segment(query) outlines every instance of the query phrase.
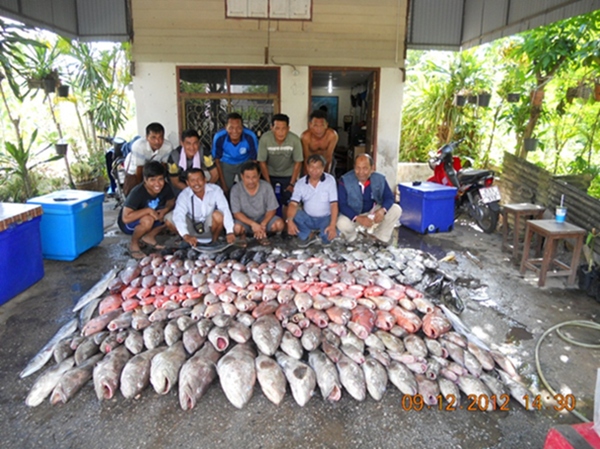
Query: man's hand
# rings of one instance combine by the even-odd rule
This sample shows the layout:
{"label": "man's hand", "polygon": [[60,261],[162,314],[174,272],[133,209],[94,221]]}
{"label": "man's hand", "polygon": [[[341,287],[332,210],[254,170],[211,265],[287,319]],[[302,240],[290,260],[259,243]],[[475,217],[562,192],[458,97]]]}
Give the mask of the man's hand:
{"label": "man's hand", "polygon": [[160,216],[158,212],[148,207],[147,210],[147,215],[151,216],[155,221],[160,220]]}
{"label": "man's hand", "polygon": [[188,234],[186,234],[182,239],[193,247],[196,247],[197,243],[197,238],[192,236]]}
{"label": "man's hand", "polygon": [[385,211],[382,207],[375,212],[374,222],[377,224],[381,223],[384,219],[385,215]]}
{"label": "man's hand", "polygon": [[286,187],[286,189],[284,190],[291,192],[293,192],[294,188],[294,186],[290,184]]}
{"label": "man's hand", "polygon": [[253,222],[251,226],[252,231],[255,238],[258,239],[264,239],[266,236],[266,226],[256,222]]}
{"label": "man's hand", "polygon": [[330,224],[329,226],[324,229],[326,230],[324,230],[327,235],[328,239],[330,240],[334,239],[337,235],[336,225],[334,224]]}
{"label": "man's hand", "polygon": [[364,227],[368,229],[369,228],[374,224],[374,221],[369,218],[368,216],[364,215],[360,215],[356,217],[355,222]]}
{"label": "man's hand", "polygon": [[287,222],[288,234],[291,235],[297,235],[299,231],[293,220],[294,219],[289,219],[288,224]]}
{"label": "man's hand", "polygon": [[231,244],[235,242],[235,237],[234,233],[230,233],[226,234],[226,239],[227,243]]}

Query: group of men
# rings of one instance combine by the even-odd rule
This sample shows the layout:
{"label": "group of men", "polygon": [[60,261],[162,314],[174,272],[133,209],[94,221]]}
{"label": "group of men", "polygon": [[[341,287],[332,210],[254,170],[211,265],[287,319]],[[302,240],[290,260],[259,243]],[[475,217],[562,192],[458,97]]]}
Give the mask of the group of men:
{"label": "group of men", "polygon": [[129,251],[133,258],[144,258],[143,245],[162,250],[155,237],[165,229],[177,234],[190,246],[217,241],[224,231],[227,243],[249,236],[265,242],[269,235],[283,232],[298,238],[298,246],[304,247],[319,240],[326,245],[339,236],[351,242],[362,232],[384,243],[389,242],[402,211],[394,201],[394,196],[383,175],[375,172],[372,158],[368,154],[357,157],[354,168],[337,181],[331,174],[334,152],[338,139],[337,132],[328,126],[325,112],[318,110],[311,114],[308,128],[300,137],[291,132],[288,115],[276,114],[271,119],[271,130],[263,134],[259,141],[254,133],[243,125],[243,118],[237,113],[228,114],[225,128],[215,134],[210,152],[200,150],[200,137],[194,129],[182,132],[181,146],[175,149],[164,139],[164,128],[158,122],[148,125],[145,138],[134,142],[127,172],[126,200],[118,220],[121,231],[132,235]]}

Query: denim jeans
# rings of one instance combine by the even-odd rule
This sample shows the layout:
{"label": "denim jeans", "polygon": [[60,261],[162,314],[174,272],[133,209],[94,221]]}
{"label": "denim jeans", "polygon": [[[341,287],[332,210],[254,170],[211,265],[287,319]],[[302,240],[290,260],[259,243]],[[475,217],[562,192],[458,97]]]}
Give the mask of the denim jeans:
{"label": "denim jeans", "polygon": [[298,210],[294,218],[294,222],[298,228],[298,238],[305,241],[313,230],[318,230],[321,240],[325,243],[329,242],[328,236],[324,231],[329,225],[331,221],[331,214],[323,217],[311,217],[302,210]]}

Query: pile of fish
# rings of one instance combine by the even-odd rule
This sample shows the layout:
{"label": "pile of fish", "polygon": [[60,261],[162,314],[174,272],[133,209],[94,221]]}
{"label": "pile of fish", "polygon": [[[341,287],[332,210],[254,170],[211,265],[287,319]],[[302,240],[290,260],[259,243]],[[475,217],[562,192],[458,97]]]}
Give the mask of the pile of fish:
{"label": "pile of fish", "polygon": [[49,396],[52,404],[68,402],[91,378],[99,400],[114,398],[119,389],[126,399],[138,397],[150,384],[157,394],[167,394],[177,385],[181,408],[191,410],[217,377],[226,397],[235,407],[242,408],[251,398],[257,381],[267,399],[279,405],[289,387],[295,401],[303,407],[318,389],[323,399],[339,401],[344,391],[356,400],[363,401],[368,393],[374,400],[381,400],[390,383],[404,395],[419,396],[426,405],[437,405],[441,397],[457,405],[462,394],[488,398],[482,409],[492,410],[492,397],[510,394],[522,404],[529,393],[509,359],[478,341],[445,305],[427,298],[415,285],[423,281],[425,273],[438,270],[438,262],[432,255],[413,249],[364,245],[360,247],[339,247],[293,250],[272,246],[255,250],[236,248],[226,253],[212,255],[180,250],[171,255],[153,254],[121,270],[115,269],[106,274],[75,306],[80,318],[66,323],[20,374],[28,377],[54,359],[55,363],[38,377],[25,401],[28,406],[38,406]]}

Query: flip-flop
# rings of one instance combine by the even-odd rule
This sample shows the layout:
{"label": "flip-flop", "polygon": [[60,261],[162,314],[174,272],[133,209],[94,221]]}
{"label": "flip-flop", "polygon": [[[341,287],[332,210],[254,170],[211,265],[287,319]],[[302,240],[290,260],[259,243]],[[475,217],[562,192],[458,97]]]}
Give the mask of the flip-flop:
{"label": "flip-flop", "polygon": [[165,246],[157,243],[158,244],[153,244],[146,241],[140,238],[139,243],[142,245],[149,248],[149,249],[158,251],[162,250],[166,248]]}
{"label": "flip-flop", "polygon": [[136,251],[129,250],[128,253],[131,257],[137,260],[144,259],[142,258],[146,257],[146,254],[140,250],[134,250]]}

